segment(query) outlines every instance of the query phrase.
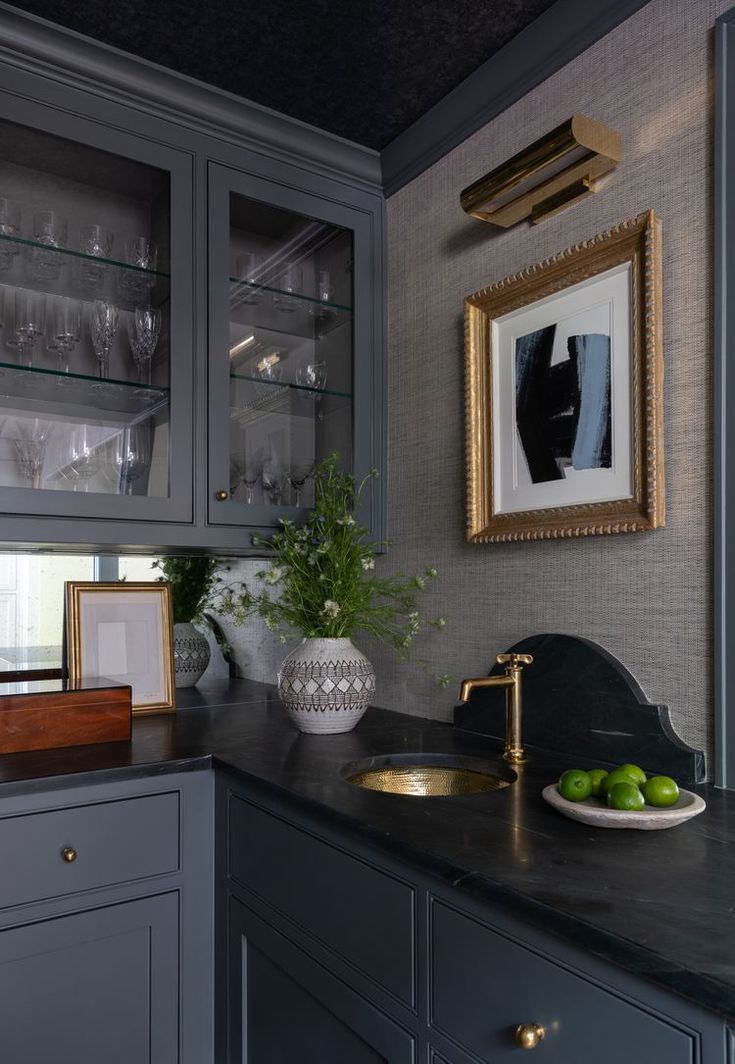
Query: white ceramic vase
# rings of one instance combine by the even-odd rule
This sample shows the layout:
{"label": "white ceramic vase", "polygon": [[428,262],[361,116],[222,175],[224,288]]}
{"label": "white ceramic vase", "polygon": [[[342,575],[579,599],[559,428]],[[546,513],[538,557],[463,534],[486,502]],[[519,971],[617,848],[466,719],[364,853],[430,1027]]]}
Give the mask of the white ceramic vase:
{"label": "white ceramic vase", "polygon": [[346,732],[355,726],[366,710],[375,690],[375,675],[371,663],[354,645],[349,638],[307,638],[285,657],[278,674],[278,689],[280,697],[292,721],[303,732],[324,734]]}
{"label": "white ceramic vase", "polygon": [[209,644],[205,636],[189,622],[178,622],[173,626],[174,638],[175,684],[176,688],[189,687],[195,685],[202,676],[209,664],[211,653]]}

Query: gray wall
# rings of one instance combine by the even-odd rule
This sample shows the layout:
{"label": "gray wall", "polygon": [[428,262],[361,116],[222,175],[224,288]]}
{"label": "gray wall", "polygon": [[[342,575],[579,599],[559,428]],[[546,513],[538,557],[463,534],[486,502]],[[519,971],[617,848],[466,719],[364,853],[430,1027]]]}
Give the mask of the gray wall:
{"label": "gray wall", "polygon": [[[453,675],[452,689],[438,690],[417,665],[398,665],[391,655],[365,643],[378,671],[377,703],[414,714],[449,719],[457,680],[486,672],[495,653],[533,632],[556,631],[586,636],[604,645],[635,673],[650,699],[670,704],[676,729],[691,744],[712,748],[711,508],[712,226],[712,25],[732,0],[653,0],[647,6],[392,197],[388,204],[389,260],[389,522],[394,545],[385,565],[411,573],[435,564],[441,573],[425,600],[430,610],[448,617],[446,633],[431,635],[420,648],[436,669]],[[569,541],[470,546],[464,542],[464,485],[462,300],[465,295],[651,207],[662,218],[664,243],[664,325],[667,524],[650,535],[626,535]],[[506,232],[468,218],[459,208],[460,189],[578,110],[623,132],[625,160],[603,191],[538,227],[519,226]],[[271,680],[284,651],[256,625],[232,636],[247,673]]]}
{"label": "gray wall", "polygon": [[[395,542],[389,564],[411,571],[433,563],[441,570],[430,602],[449,619],[447,631],[424,645],[434,662],[458,678],[486,672],[493,654],[532,632],[555,631],[583,635],[603,644],[635,673],[650,699],[670,704],[676,728],[687,741],[710,748],[712,731],[711,514],[712,221],[712,25],[731,0],[655,0],[392,197],[388,203],[390,376],[389,531]],[[667,522],[665,529],[646,535],[626,535],[570,541],[471,546],[464,542],[463,354],[461,313],[463,296],[651,207],[663,219],[664,325]],[[603,191],[540,226],[500,230],[466,217],[458,206],[460,189],[577,111],[581,111],[623,132],[625,160]],[[387,655],[376,654],[380,703],[418,714],[448,718],[454,692],[437,692],[418,669],[397,666]]]}

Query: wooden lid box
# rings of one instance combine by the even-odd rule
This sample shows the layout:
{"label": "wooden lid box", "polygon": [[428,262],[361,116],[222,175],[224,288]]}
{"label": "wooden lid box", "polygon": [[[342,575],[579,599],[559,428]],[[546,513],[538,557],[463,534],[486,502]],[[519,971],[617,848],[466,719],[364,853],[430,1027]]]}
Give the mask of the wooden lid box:
{"label": "wooden lid box", "polygon": [[130,740],[132,692],[130,685],[116,684],[109,680],[88,678],[73,685],[66,679],[23,680],[0,684],[0,754],[100,743]]}

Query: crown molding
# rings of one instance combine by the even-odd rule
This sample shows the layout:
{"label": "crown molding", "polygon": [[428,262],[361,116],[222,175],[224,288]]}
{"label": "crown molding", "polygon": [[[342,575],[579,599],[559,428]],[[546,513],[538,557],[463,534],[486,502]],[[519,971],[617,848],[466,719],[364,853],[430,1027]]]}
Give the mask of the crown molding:
{"label": "crown molding", "polygon": [[211,137],[218,135],[248,148],[297,165],[307,164],[312,170],[330,177],[360,184],[368,191],[381,192],[380,153],[255,103],[127,53],[20,10],[6,3],[0,3],[0,62],[13,67],[54,78],[117,103],[121,103]]}
{"label": "crown molding", "polygon": [[649,0],[559,0],[533,22],[387,146],[381,153],[383,187],[386,196],[392,195],[483,126],[646,4]]}

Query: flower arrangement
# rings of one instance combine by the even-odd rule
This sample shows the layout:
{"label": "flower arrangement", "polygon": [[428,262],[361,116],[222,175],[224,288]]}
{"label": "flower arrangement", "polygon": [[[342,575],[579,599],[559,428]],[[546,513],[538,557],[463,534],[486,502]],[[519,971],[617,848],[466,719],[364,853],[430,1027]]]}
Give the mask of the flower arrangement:
{"label": "flower arrangement", "polygon": [[173,619],[174,624],[206,620],[203,615],[205,609],[214,605],[222,584],[220,574],[222,563],[215,559],[204,557],[166,557],[155,560],[152,564],[153,568],[159,569],[163,575],[157,579],[169,581],[171,588]]}
{"label": "flower arrangement", "polygon": [[[436,568],[427,568],[423,574],[407,577],[400,574],[385,577],[376,575],[374,553],[382,544],[368,541],[368,531],[356,522],[354,515],[366,482],[378,474],[373,470],[358,484],[354,476],[339,469],[338,456],[334,453],[314,468],[315,505],[302,528],[283,518],[282,527],[269,538],[254,537],[254,545],[267,547],[273,552],[273,566],[256,574],[262,586],[254,591],[243,582],[238,589],[225,589],[219,609],[240,624],[249,616],[259,615],[270,630],[278,632],[284,644],[288,633],[299,633],[305,638],[349,638],[357,632],[369,633],[394,649],[402,659],[407,659],[414,640],[424,626],[442,630],[446,623],[443,617],[422,621],[417,596],[437,574]],[[448,676],[435,677],[445,687],[449,681]]]}

